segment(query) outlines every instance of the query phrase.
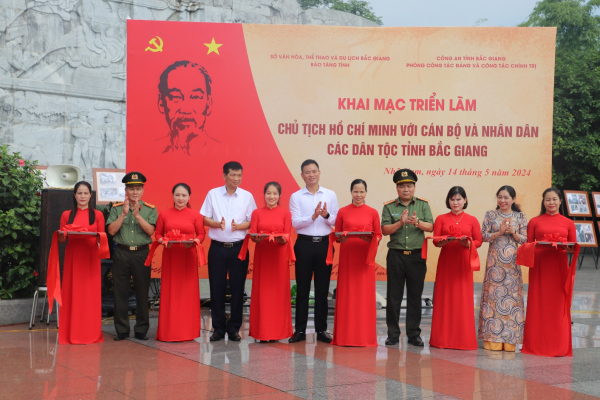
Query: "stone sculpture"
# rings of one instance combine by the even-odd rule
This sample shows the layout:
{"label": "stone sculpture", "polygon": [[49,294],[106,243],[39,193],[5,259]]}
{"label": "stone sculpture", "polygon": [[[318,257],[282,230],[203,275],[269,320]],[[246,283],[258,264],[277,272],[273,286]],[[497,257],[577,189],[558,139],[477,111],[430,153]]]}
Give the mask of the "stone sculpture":
{"label": "stone sculpture", "polygon": [[125,168],[126,19],[214,22],[364,26],[378,26],[373,22],[357,16],[337,11],[321,9],[302,10],[295,0],[35,0],[9,0],[0,2],[0,141],[29,159],[38,160],[40,165],[73,164],[82,167],[85,180],[93,182],[92,168]]}

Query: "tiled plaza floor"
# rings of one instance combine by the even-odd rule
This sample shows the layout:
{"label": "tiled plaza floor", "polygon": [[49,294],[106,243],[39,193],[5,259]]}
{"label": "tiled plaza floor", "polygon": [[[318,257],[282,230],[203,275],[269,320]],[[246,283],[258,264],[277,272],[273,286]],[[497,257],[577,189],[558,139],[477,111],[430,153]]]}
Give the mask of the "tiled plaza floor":
{"label": "tiled plaza floor", "polygon": [[[75,399],[296,399],[528,399],[591,399],[600,397],[600,272],[596,271],[589,256],[577,275],[572,312],[574,357],[550,358],[483,350],[471,351],[442,350],[428,347],[432,310],[425,311],[422,326],[426,347],[419,348],[407,345],[405,336],[398,346],[386,347],[385,309],[378,311],[378,348],[353,348],[333,346],[315,341],[314,330],[309,330],[306,343],[290,344],[285,341],[265,344],[256,342],[248,336],[248,316],[246,311],[241,342],[209,342],[210,311],[202,309],[202,336],[195,341],[183,343],[163,343],[154,340],[158,313],[153,312],[150,340],[143,343],[132,338],[121,342],[113,342],[114,328],[110,319],[104,321],[104,343],[84,346],[58,346],[56,325],[39,324],[30,332],[25,324],[0,327],[0,399],[34,399],[52,397]],[[478,307],[481,284],[475,284],[474,307]],[[425,293],[433,294],[433,284],[427,282]],[[377,291],[385,294],[385,283],[378,283]],[[330,313],[329,331],[333,331],[333,313]],[[355,323],[361,323],[359,314]]]}

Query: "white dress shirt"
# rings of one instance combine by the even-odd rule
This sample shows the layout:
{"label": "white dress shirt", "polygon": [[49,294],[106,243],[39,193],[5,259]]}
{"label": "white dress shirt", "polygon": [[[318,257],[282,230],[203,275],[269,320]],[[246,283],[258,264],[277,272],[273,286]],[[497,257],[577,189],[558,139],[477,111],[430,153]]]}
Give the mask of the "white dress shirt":
{"label": "white dress shirt", "polygon": [[232,233],[231,226],[233,219],[237,225],[251,220],[252,212],[257,208],[253,197],[251,193],[238,187],[233,195],[228,194],[225,186],[212,189],[209,191],[199,213],[220,223],[224,216],[226,224],[225,232],[219,228],[209,227],[209,231],[208,235],[210,239],[222,242],[235,242],[244,239],[248,230],[237,230]]}
{"label": "white dress shirt", "polygon": [[[290,199],[289,208],[292,215],[292,225],[298,234],[310,236],[324,236],[329,235],[332,231],[331,227],[335,225],[337,215],[339,210],[336,193],[320,186],[314,195],[305,187],[292,194]],[[320,215],[313,221],[312,217],[319,202],[322,208],[326,202],[328,211],[330,215],[328,219],[325,219]]]}

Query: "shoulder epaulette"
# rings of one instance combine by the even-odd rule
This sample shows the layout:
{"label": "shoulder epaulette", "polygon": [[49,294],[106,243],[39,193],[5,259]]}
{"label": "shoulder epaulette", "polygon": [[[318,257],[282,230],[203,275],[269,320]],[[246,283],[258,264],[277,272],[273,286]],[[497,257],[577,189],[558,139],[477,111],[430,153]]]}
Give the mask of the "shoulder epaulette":
{"label": "shoulder epaulette", "polygon": [[429,202],[429,200],[422,198],[418,197],[416,198],[422,201]]}
{"label": "shoulder epaulette", "polygon": [[392,199],[392,200],[385,202],[382,204],[386,205],[390,204],[396,201],[396,199]]}
{"label": "shoulder epaulette", "polygon": [[121,202],[117,202],[119,203],[113,203],[113,207],[121,206],[125,203]]}
{"label": "shoulder epaulette", "polygon": [[146,206],[150,207],[148,208],[154,208],[152,209],[156,208],[156,206],[152,204],[146,202],[142,203]]}

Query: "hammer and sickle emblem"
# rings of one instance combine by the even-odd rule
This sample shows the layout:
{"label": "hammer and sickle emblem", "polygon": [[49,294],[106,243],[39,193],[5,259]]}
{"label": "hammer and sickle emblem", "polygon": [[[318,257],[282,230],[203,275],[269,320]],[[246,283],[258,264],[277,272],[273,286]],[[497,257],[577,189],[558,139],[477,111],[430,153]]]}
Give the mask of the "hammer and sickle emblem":
{"label": "hammer and sickle emblem", "polygon": [[[163,50],[163,41],[160,37],[156,36],[156,37],[151,39],[148,43],[154,47],[148,46],[145,50],[145,51],[158,52],[162,52]],[[157,38],[160,43],[159,45],[156,40]]]}

